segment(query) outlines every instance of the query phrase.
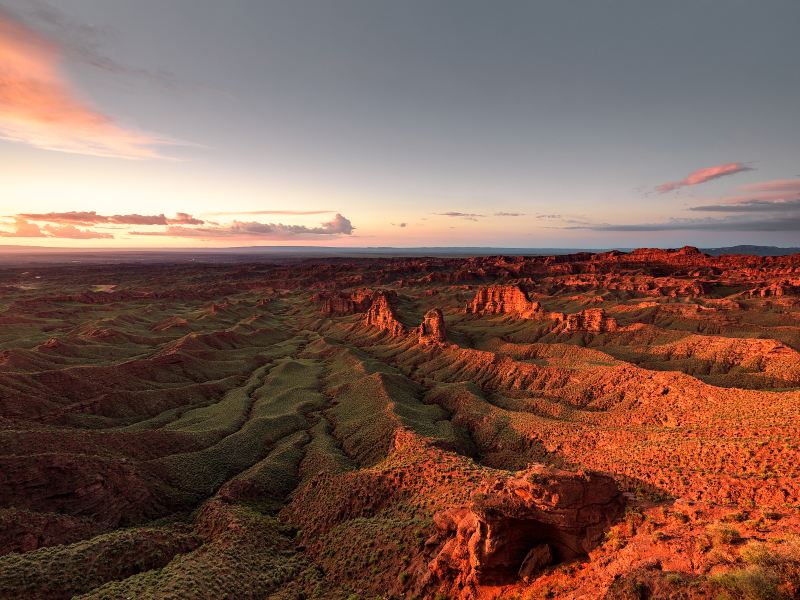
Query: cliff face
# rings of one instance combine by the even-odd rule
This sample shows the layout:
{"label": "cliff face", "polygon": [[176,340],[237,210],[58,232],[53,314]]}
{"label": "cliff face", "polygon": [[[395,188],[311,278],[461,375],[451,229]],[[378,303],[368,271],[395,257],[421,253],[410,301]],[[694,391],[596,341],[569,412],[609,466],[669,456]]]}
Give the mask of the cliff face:
{"label": "cliff face", "polygon": [[367,311],[371,305],[375,292],[366,288],[356,290],[350,294],[336,293],[320,293],[314,299],[323,303],[320,312],[325,316],[339,316],[352,314]]}
{"label": "cliff face", "polygon": [[429,567],[440,581],[451,581],[453,596],[470,597],[470,589],[477,585],[502,585],[531,580],[549,565],[585,556],[602,541],[604,532],[623,511],[624,499],[614,480],[609,476],[597,474],[576,474],[539,465],[535,465],[520,474],[500,477],[489,487],[490,493],[477,496],[471,506],[435,514],[434,522],[443,545]]}
{"label": "cliff face", "polygon": [[393,336],[401,336],[407,333],[405,326],[398,320],[395,314],[396,293],[387,291],[376,292],[373,298],[371,305],[365,316],[365,322],[370,326],[386,332]]}
{"label": "cliff face", "polygon": [[437,308],[429,310],[424,316],[422,323],[409,331],[407,327],[400,322],[395,311],[397,300],[397,295],[394,291],[374,290],[363,288],[354,291],[348,294],[335,292],[320,292],[313,299],[321,304],[320,312],[326,316],[342,316],[359,313],[364,313],[364,321],[369,326],[386,332],[395,337],[405,336],[410,333],[416,335],[421,343],[435,343],[444,342],[446,334],[443,312]]}
{"label": "cliff face", "polygon": [[605,315],[605,311],[601,308],[590,308],[574,314],[567,314],[559,313],[559,319],[561,323],[560,329],[564,332],[570,333],[580,331],[586,331],[596,333],[614,332],[619,328],[616,319]]}
{"label": "cliff face", "polygon": [[524,291],[518,286],[507,285],[509,286],[491,286],[479,289],[472,301],[465,309],[466,314],[496,315],[501,314],[513,315],[521,318],[531,318],[540,313],[542,309],[538,302],[530,301]]}
{"label": "cliff face", "polygon": [[418,329],[419,341],[425,343],[431,343],[444,342],[446,338],[446,331],[444,319],[442,311],[435,307],[426,313],[421,324]]}
{"label": "cliff face", "polygon": [[696,297],[705,295],[713,288],[708,282],[697,278],[705,275],[694,275],[694,279],[688,280],[672,277],[655,277],[636,274],[632,275],[628,274],[594,272],[560,277],[543,278],[544,287],[547,291],[572,290],[581,291],[598,289],[626,291],[632,294],[659,297]]}
{"label": "cliff face", "polygon": [[793,295],[800,295],[800,279],[795,279],[776,282],[769,284],[755,287],[747,292],[750,297],[779,297]]}
{"label": "cliff face", "polygon": [[586,309],[578,313],[570,314],[556,312],[546,313],[539,303],[530,301],[525,293],[517,286],[490,286],[478,290],[470,304],[465,309],[466,314],[492,315],[504,314],[523,319],[548,319],[554,321],[554,326],[558,331],[566,333],[585,331],[599,333],[616,331],[618,327],[616,319],[606,315],[604,310],[600,308],[594,308]]}

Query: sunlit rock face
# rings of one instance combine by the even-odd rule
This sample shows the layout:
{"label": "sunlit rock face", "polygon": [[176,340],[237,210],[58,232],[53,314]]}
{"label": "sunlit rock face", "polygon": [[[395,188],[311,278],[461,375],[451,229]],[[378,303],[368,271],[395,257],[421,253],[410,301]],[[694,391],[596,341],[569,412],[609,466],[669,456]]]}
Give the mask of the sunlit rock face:
{"label": "sunlit rock face", "polygon": [[532,318],[542,311],[539,303],[530,301],[524,291],[517,286],[507,286],[492,286],[479,289],[470,304],[466,307],[465,312],[469,314],[486,315],[498,315],[503,314],[516,316],[520,318]]}
{"label": "sunlit rock face", "polygon": [[444,342],[446,338],[446,330],[444,318],[442,311],[438,308],[434,308],[426,313],[422,322],[418,329],[419,340],[424,343],[429,343]]}
{"label": "sunlit rock face", "polygon": [[376,293],[374,297],[365,318],[367,325],[386,332],[393,336],[403,336],[406,332],[406,328],[397,318],[395,313],[396,295],[394,292],[387,292],[384,291]]}
{"label": "sunlit rock face", "polygon": [[499,585],[531,580],[543,569],[551,564],[585,556],[602,541],[604,533],[621,513],[624,506],[623,496],[612,477],[598,474],[577,474],[537,465],[515,475],[500,477],[491,485],[489,493],[479,495],[469,507],[455,509],[437,514],[435,521],[440,536],[446,540],[430,567],[438,578],[452,581],[456,589],[477,585]]}
{"label": "sunlit rock face", "polygon": [[618,326],[615,318],[606,316],[605,311],[601,308],[590,308],[574,314],[562,314],[558,319],[563,325],[562,329],[566,332],[570,332],[585,331],[597,333],[612,332],[617,330]]}
{"label": "sunlit rock face", "polygon": [[321,303],[320,311],[323,316],[341,316],[368,311],[376,292],[367,288],[356,290],[348,294],[337,292],[331,292],[319,293],[313,299]]}

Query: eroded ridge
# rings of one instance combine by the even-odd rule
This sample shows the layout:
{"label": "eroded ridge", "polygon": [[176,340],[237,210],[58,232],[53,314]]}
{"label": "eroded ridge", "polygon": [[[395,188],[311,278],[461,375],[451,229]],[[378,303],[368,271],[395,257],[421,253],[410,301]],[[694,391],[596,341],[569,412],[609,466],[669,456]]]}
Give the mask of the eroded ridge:
{"label": "eroded ridge", "polygon": [[220,597],[296,598],[411,597],[705,598],[732,592],[747,577],[757,578],[780,598],[798,594],[800,514],[800,257],[708,256],[693,248],[557,256],[311,260],[269,264],[42,267],[0,270],[0,596],[25,598]]}

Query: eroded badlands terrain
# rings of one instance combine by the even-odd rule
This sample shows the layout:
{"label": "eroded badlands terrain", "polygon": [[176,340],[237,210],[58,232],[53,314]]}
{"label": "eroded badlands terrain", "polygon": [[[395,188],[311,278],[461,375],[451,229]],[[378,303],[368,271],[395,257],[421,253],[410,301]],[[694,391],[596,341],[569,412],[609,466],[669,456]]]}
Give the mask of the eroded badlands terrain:
{"label": "eroded badlands terrain", "polygon": [[686,248],[547,257],[304,260],[273,264],[76,266],[3,268],[0,280],[0,596],[10,598],[645,598],[793,598],[800,590],[800,257],[707,256]]}

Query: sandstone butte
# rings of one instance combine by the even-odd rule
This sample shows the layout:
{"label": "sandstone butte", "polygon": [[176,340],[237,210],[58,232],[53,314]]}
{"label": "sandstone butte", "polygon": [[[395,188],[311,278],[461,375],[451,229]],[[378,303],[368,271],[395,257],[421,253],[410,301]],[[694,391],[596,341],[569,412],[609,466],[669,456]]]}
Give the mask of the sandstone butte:
{"label": "sandstone butte", "polygon": [[800,257],[710,256],[690,247],[534,257],[319,259],[274,264],[61,266],[8,267],[0,271],[2,346],[0,350],[0,598],[32,598],[434,598],[482,599],[796,598],[800,587]]}

